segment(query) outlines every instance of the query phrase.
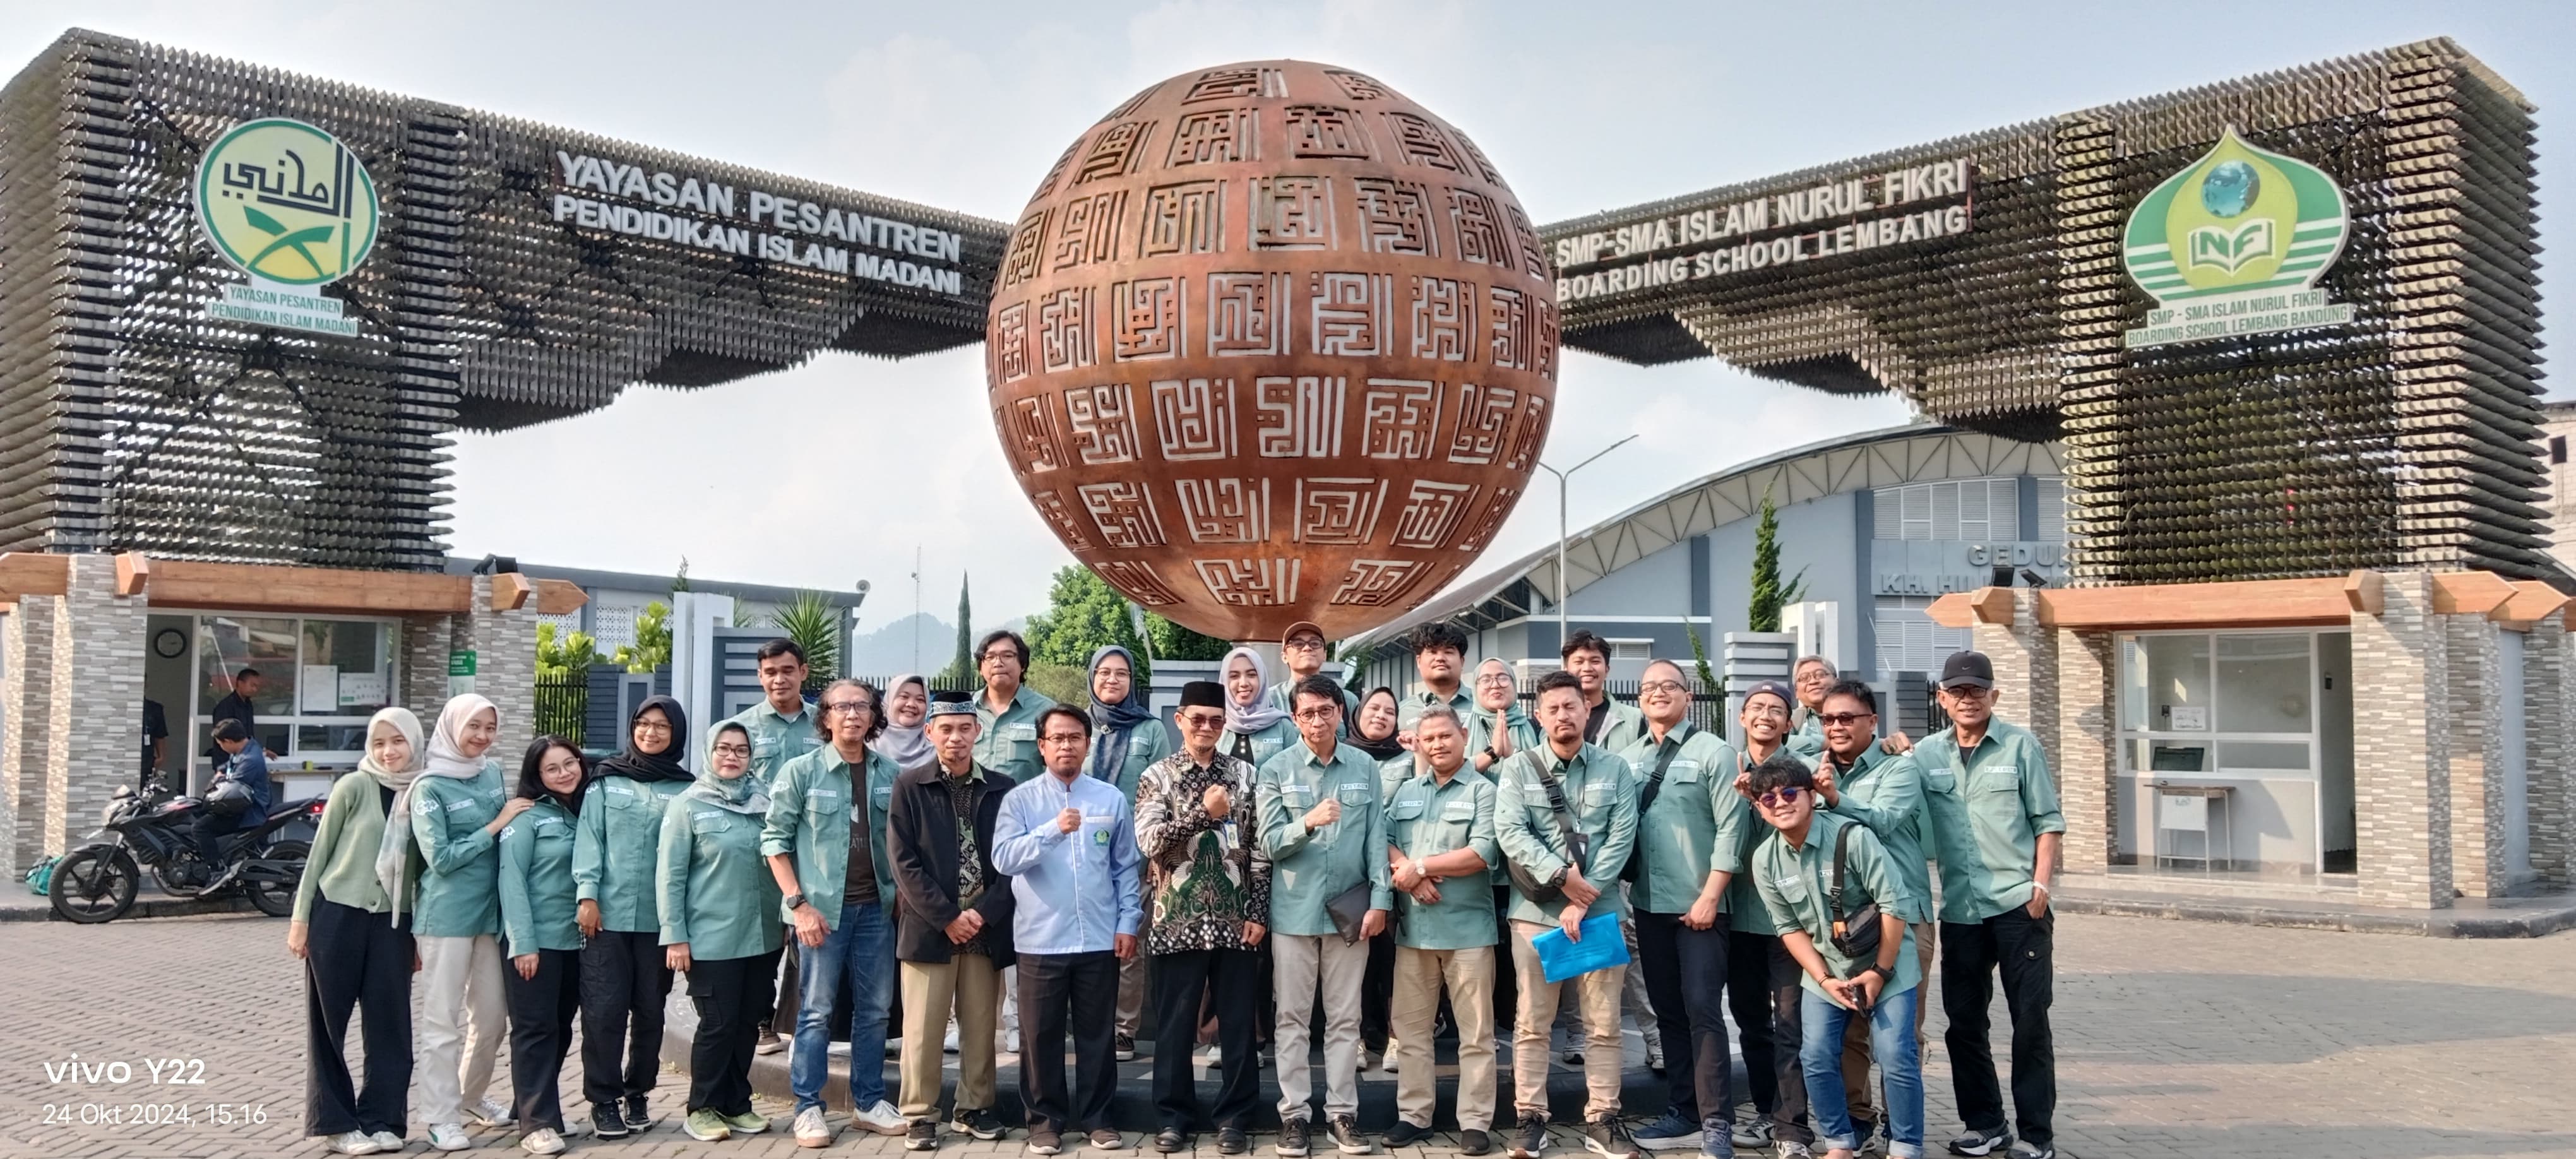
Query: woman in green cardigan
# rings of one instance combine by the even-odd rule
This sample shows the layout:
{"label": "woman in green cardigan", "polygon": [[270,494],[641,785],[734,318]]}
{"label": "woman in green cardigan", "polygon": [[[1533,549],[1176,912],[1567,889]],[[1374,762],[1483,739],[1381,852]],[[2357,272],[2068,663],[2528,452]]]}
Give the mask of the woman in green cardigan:
{"label": "woman in green cardigan", "polygon": [[714,729],[707,769],[668,806],[662,827],[657,868],[661,938],[669,968],[684,972],[700,1020],[693,1041],[685,1133],[703,1142],[766,1131],[769,1121],[752,1108],[749,1075],[757,1034],[769,1010],[784,930],[778,918],[782,896],[759,845],[770,799],[749,770],[753,748],[747,730],[729,720]]}
{"label": "woman in green cardigan", "polygon": [[541,1156],[565,1151],[558,1074],[571,1046],[573,1024],[580,1005],[579,931],[571,865],[586,777],[583,757],[570,741],[551,735],[538,737],[523,754],[515,796],[535,802],[499,834],[499,888],[505,951],[511,958],[505,977],[511,1026],[510,1045],[515,1114],[524,1150]]}
{"label": "woman in green cardigan", "polygon": [[[390,890],[376,871],[388,814],[397,795],[409,787],[420,769],[421,725],[412,711],[394,706],[378,711],[369,721],[365,754],[356,770],[335,781],[313,837],[288,933],[288,950],[306,965],[308,1024],[306,1130],[337,1154],[363,1155],[403,1149],[412,1063],[410,981],[418,962],[413,936],[396,912],[396,901],[411,889],[415,866],[397,860]],[[344,1049],[352,1011],[362,1008],[365,1086],[354,1088]]]}

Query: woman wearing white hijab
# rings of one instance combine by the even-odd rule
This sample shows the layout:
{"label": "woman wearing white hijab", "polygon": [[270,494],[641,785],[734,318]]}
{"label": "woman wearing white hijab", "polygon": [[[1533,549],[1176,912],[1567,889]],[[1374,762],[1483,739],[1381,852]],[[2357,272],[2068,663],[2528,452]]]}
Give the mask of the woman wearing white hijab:
{"label": "woman wearing white hijab", "polygon": [[1227,653],[1218,669],[1226,700],[1227,728],[1219,742],[1219,750],[1258,767],[1270,757],[1300,740],[1289,715],[1272,703],[1267,695],[1270,679],[1266,666],[1257,652],[1247,647],[1237,647]]}
{"label": "woman wearing white hijab", "polygon": [[898,774],[919,768],[935,760],[935,750],[926,735],[926,721],[929,699],[926,681],[920,674],[902,674],[887,686],[886,695],[888,713],[885,726],[870,747],[892,762]]}
{"label": "woman wearing white hijab", "polygon": [[[411,868],[398,861],[392,892],[379,882],[375,867],[388,815],[398,795],[410,787],[420,766],[421,726],[410,710],[392,706],[377,712],[369,722],[365,755],[356,770],[335,781],[316,827],[288,933],[288,950],[305,963],[308,1019],[306,1132],[338,1154],[361,1155],[403,1150],[412,1062],[410,987],[417,956],[413,937],[395,911],[411,884]],[[363,1008],[364,1088],[354,1088],[345,1052],[350,1016]]]}
{"label": "woman wearing white hijab", "polygon": [[394,802],[393,813],[409,822],[387,826],[385,858],[403,857],[405,843],[416,841],[423,866],[412,924],[422,958],[419,1075],[431,1147],[455,1151],[473,1145],[461,1123],[468,1115],[485,1127],[512,1123],[513,1111],[487,1094],[499,1052],[507,1040],[505,985],[500,947],[497,834],[533,802],[508,796],[499,762],[486,758],[500,727],[496,705],[479,695],[467,694],[448,700],[429,739],[427,761],[418,780]]}

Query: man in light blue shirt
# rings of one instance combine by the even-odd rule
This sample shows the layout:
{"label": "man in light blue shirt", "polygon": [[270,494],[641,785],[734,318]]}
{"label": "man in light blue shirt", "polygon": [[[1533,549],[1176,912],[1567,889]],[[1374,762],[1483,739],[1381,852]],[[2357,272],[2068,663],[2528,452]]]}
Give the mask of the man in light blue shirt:
{"label": "man in light blue shirt", "polygon": [[[1018,1001],[1026,1032],[1022,1051],[1021,1092],[1029,1127],[1029,1150],[1039,1155],[1056,1154],[1067,1128],[1086,1136],[1094,1149],[1120,1149],[1126,1144],[1107,1121],[1115,1087],[1114,1016],[1120,962],[1134,958],[1142,915],[1139,887],[1140,855],[1128,800],[1116,785],[1081,773],[1092,735],[1086,713],[1050,704],[1033,721],[1044,771],[1005,795],[995,829],[993,862],[1014,890],[1013,940],[1018,960]],[[1079,1087],[1068,1100],[1063,1048],[1070,1021]]]}

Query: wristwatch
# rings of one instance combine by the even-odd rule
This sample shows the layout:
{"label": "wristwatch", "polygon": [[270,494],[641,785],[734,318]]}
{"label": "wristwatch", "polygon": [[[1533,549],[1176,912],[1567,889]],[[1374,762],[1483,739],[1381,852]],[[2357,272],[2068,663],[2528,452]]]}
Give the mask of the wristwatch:
{"label": "wristwatch", "polygon": [[783,899],[787,910],[791,912],[806,905],[807,901],[806,895],[799,893],[789,895]]}
{"label": "wristwatch", "polygon": [[1875,973],[1881,976],[1883,983],[1893,983],[1893,971],[1889,967],[1873,964],[1865,972]]}

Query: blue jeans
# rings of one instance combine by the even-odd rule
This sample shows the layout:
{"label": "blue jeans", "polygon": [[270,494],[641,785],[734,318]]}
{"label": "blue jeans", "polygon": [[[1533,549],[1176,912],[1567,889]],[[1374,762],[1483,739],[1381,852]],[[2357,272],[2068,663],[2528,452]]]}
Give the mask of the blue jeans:
{"label": "blue jeans", "polygon": [[800,989],[790,1074],[797,1110],[822,1106],[821,1092],[829,1069],[830,1020],[840,988],[846,983],[851,997],[850,1089],[854,1108],[862,1112],[886,1098],[883,1063],[888,1013],[895,970],[893,922],[885,906],[858,904],[844,906],[837,924],[819,947],[797,944]]}
{"label": "blue jeans", "polygon": [[[1915,1037],[1914,1012],[1921,993],[1918,986],[1897,994],[1883,994],[1869,1012],[1871,1051],[1882,1076],[1890,1159],[1918,1159],[1922,1154],[1925,1108],[1919,1055]],[[1844,1090],[1841,1059],[1847,1025],[1853,1012],[1811,991],[1801,990],[1801,1061],[1817,1150],[1855,1147],[1857,1142]]]}

